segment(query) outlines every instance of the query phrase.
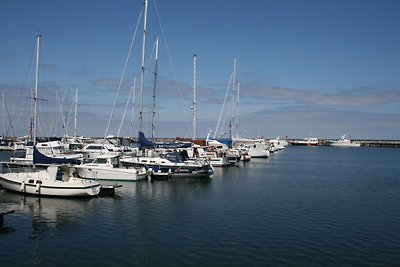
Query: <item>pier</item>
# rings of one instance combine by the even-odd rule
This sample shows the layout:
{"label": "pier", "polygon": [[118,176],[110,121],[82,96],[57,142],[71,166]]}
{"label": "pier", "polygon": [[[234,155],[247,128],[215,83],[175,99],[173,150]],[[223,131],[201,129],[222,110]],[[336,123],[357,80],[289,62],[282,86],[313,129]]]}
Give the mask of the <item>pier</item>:
{"label": "pier", "polygon": [[[354,143],[358,143],[362,147],[379,147],[396,148],[400,148],[400,140],[353,140]],[[288,139],[287,142],[291,145],[296,144],[296,142],[304,139]],[[324,139],[319,139],[318,144],[318,146],[326,146],[326,140]]]}
{"label": "pier", "polygon": [[360,143],[361,146],[368,147],[387,147],[400,148],[400,140],[359,140],[361,141],[356,141],[354,142]]}

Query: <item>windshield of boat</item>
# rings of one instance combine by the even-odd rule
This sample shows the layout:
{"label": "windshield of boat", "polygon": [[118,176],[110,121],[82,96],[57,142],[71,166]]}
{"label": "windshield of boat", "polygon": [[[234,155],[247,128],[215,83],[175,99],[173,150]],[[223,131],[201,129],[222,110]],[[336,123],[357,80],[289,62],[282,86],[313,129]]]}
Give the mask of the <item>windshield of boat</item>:
{"label": "windshield of boat", "polygon": [[93,163],[100,164],[106,164],[107,162],[107,158],[96,158],[93,162]]}
{"label": "windshield of boat", "polygon": [[119,157],[114,157],[112,158],[111,159],[111,163],[113,167],[119,167],[119,163],[120,165],[119,161]]}
{"label": "windshield of boat", "polygon": [[173,152],[169,153],[161,155],[161,158],[167,159],[172,162],[176,162],[177,163],[182,161],[182,160],[179,153],[177,152]]}

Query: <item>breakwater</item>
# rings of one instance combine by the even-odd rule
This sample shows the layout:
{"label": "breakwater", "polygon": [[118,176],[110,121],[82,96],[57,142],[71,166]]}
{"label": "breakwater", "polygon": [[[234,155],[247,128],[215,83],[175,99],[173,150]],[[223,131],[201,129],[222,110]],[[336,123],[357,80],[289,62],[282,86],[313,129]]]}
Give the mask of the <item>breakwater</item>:
{"label": "breakwater", "polygon": [[[400,140],[353,140],[354,143],[357,143],[364,147],[381,147],[396,148],[400,148]],[[319,139],[318,142],[318,146],[323,146],[328,145],[328,140],[323,139]],[[302,139],[290,139],[286,140],[289,145],[294,144],[295,144],[300,140],[304,140]]]}
{"label": "breakwater", "polygon": [[361,146],[370,147],[391,147],[400,148],[400,140],[361,140],[356,142],[360,143]]}
{"label": "breakwater", "polygon": [[[400,140],[354,140],[353,139],[354,143],[358,143],[361,145],[359,146],[368,147],[383,147],[400,148]],[[158,138],[154,141],[159,142],[171,142],[175,141],[175,138]],[[286,140],[289,145],[295,142],[304,139],[288,139]],[[326,140],[324,139],[319,139],[319,141],[318,145],[323,146],[327,145],[326,144]],[[134,139],[137,143],[137,139],[134,138]]]}

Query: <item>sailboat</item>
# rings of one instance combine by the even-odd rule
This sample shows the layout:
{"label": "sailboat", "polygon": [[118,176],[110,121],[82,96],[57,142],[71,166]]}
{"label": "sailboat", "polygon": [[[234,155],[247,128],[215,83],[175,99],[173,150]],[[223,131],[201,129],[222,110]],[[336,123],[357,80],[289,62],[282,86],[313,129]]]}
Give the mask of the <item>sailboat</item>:
{"label": "sailboat", "polygon": [[[231,129],[231,134],[232,146],[243,154],[242,160],[248,160],[251,158],[268,158],[270,155],[269,147],[269,143],[262,138],[253,139],[247,138],[240,138],[238,135],[238,128],[239,106],[239,96],[240,84],[236,80],[236,69],[237,61],[235,57],[234,60],[232,75],[233,97],[235,102],[233,116],[233,121],[231,124],[231,128],[233,125],[233,134]],[[216,129],[215,134],[216,135],[218,131],[218,124]]]}
{"label": "sailboat", "polygon": [[[39,170],[36,168],[34,164],[32,169],[28,169],[23,171],[14,172],[8,167],[9,172],[0,174],[0,183],[2,187],[8,190],[25,194],[31,194],[41,196],[53,196],[72,197],[95,196],[100,193],[101,185],[96,181],[79,179],[73,167],[66,165],[56,165],[52,164],[45,169]],[[36,52],[36,77],[34,101],[34,115],[33,148],[35,148],[36,142],[37,105],[38,95],[39,59],[39,51],[41,36],[37,35]]]}

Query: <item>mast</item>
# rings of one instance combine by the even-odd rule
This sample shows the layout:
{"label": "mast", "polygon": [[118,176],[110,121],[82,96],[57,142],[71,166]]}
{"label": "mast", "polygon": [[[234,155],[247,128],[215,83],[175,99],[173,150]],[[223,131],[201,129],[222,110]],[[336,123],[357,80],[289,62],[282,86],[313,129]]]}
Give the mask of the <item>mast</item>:
{"label": "mast", "polygon": [[5,138],[6,127],[5,116],[5,95],[4,91],[2,95],[3,97],[2,101],[3,103],[3,138]]}
{"label": "mast", "polygon": [[141,90],[140,105],[139,118],[140,122],[140,126],[139,131],[143,131],[143,104],[144,88],[145,68],[145,51],[146,43],[147,23],[147,11],[148,1],[144,0],[144,27],[143,33],[142,52],[141,71]]}
{"label": "mast", "polygon": [[237,87],[236,104],[236,118],[235,123],[236,137],[238,137],[238,131],[239,115],[239,104],[240,88],[240,82],[237,83]]}
{"label": "mast", "polygon": [[156,106],[156,92],[157,78],[158,72],[157,74],[158,64],[158,53],[159,37],[157,37],[156,39],[156,43],[155,62],[154,78],[153,95],[153,102],[152,121],[152,134],[151,136],[153,140],[155,137],[155,124]]}
{"label": "mast", "polygon": [[37,35],[36,52],[36,66],[35,85],[35,90],[33,100],[34,98],[34,113],[33,132],[33,146],[37,145],[36,144],[37,126],[37,111],[38,93],[38,89],[39,69],[39,55],[40,45],[41,35]]}
{"label": "mast", "polygon": [[133,77],[133,86],[132,90],[133,88],[132,101],[132,108],[131,113],[132,111],[131,117],[132,115],[131,120],[131,136],[133,136],[134,122],[135,119],[133,118],[135,117],[134,114],[135,101],[136,89],[136,77]]}
{"label": "mast", "polygon": [[[233,98],[235,102],[237,98],[236,97],[236,58],[234,58],[233,73],[233,92]],[[237,105],[236,107],[237,101],[234,106],[233,115],[233,128],[234,126],[233,133],[236,137],[237,135],[237,131],[236,127],[237,123],[236,124],[237,117],[236,119],[237,113]]]}
{"label": "mast", "polygon": [[78,87],[76,88],[75,101],[75,107],[74,122],[74,138],[76,138],[77,134],[76,135],[77,123],[77,113],[78,97]]}
{"label": "mast", "polygon": [[191,139],[196,140],[196,123],[197,125],[196,118],[196,53],[193,57],[193,101],[192,105],[193,117],[193,138]]}

